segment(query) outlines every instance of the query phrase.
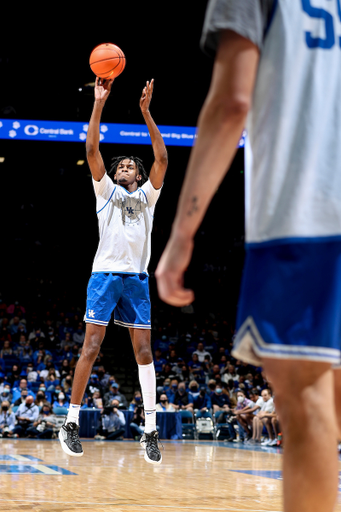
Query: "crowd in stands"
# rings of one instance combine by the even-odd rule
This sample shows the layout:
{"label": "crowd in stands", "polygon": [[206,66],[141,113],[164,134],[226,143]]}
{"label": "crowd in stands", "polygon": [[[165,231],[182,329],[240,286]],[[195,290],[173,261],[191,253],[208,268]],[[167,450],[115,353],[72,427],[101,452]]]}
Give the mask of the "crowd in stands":
{"label": "crowd in stands", "polygon": [[[209,317],[200,324],[188,321],[176,326],[172,323],[162,325],[160,318],[152,332],[152,344],[157,384],[157,412],[189,411],[195,419],[211,417],[217,422],[226,424],[230,435],[228,440],[275,445],[280,430],[269,383],[261,369],[236,360],[231,355],[233,333],[228,323]],[[77,309],[67,313],[63,311],[48,311],[40,317],[27,310],[26,306],[17,302],[6,304],[4,300],[0,301],[0,437],[15,437],[55,438],[59,427],[58,416],[66,413],[70,400],[75,367],[81,352],[85,334],[85,326]],[[143,434],[144,418],[141,392],[138,388],[129,399],[120,391],[120,385],[105,364],[103,353],[100,352],[91,373],[83,401],[82,408],[93,407],[101,410],[101,421],[97,431],[96,439],[119,439],[124,435],[125,419],[122,409],[133,411],[133,418],[130,425],[133,436],[137,438]],[[268,432],[267,439],[262,441],[264,431]]]}

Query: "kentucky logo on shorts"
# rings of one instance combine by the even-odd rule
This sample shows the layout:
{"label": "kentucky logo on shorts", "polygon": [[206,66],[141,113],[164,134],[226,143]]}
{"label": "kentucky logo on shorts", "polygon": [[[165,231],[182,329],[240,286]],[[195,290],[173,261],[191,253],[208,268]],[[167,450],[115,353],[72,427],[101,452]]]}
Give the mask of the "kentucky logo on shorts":
{"label": "kentucky logo on shorts", "polygon": [[88,316],[89,318],[93,318],[95,317],[95,313],[94,310],[90,309],[88,311]]}

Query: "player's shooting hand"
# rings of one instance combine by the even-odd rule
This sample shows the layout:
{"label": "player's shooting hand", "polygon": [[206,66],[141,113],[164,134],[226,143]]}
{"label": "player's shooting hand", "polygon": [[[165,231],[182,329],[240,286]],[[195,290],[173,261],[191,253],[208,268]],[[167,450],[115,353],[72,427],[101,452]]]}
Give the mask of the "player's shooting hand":
{"label": "player's shooting hand", "polygon": [[150,102],[151,102],[154,85],[154,79],[152,79],[151,82],[147,81],[142,93],[140,100],[140,108],[143,114],[149,111]]}
{"label": "player's shooting hand", "polygon": [[103,79],[98,77],[96,77],[94,95],[95,93],[95,100],[99,102],[105,102],[109,96],[114,79],[108,80]]}
{"label": "player's shooting hand", "polygon": [[194,299],[194,294],[192,290],[184,288],[183,284],[184,280],[184,274],[190,262],[194,245],[193,240],[176,235],[172,235],[169,240],[165,249],[162,255],[155,273],[159,296],[163,301],[171,305],[180,307],[191,304]]}

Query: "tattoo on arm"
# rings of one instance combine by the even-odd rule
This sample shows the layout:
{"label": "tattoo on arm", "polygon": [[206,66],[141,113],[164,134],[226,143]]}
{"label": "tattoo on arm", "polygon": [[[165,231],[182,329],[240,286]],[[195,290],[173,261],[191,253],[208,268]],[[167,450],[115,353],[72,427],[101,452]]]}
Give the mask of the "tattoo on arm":
{"label": "tattoo on arm", "polygon": [[195,195],[191,200],[189,209],[187,213],[188,216],[192,216],[197,210],[198,212],[199,207],[198,206],[198,199]]}

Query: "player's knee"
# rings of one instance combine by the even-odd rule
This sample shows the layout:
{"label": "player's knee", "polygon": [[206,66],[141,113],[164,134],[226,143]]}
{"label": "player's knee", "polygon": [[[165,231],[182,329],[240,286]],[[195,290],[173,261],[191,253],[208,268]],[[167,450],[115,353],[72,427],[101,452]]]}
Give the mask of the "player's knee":
{"label": "player's knee", "polygon": [[150,364],[153,360],[151,349],[149,346],[142,346],[137,349],[136,354],[136,360],[138,364],[143,365]]}
{"label": "player's knee", "polygon": [[87,359],[88,361],[93,362],[94,362],[99,352],[102,341],[102,338],[96,334],[92,334],[87,337],[86,343],[84,343],[84,345],[82,349],[82,357]]}

